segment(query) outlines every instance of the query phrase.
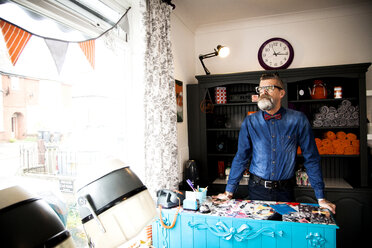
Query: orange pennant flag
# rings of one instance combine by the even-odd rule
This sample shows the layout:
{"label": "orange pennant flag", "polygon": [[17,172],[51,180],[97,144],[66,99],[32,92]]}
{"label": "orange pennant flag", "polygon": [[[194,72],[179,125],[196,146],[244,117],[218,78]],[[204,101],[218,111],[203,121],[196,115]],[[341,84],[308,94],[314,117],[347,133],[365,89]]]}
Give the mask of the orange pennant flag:
{"label": "orange pennant flag", "polygon": [[29,33],[5,21],[1,20],[0,21],[0,27],[2,31],[4,38],[12,64],[15,65],[19,57],[32,35]]}
{"label": "orange pennant flag", "polygon": [[85,55],[87,59],[91,65],[94,70],[95,66],[95,40],[90,40],[83,42],[79,43],[80,48],[81,48]]}

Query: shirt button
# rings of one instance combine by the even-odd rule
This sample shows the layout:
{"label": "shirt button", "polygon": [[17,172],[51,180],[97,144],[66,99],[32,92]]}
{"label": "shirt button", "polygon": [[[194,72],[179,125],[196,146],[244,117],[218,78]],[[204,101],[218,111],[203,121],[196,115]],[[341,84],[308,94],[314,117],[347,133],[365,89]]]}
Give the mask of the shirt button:
{"label": "shirt button", "polygon": [[272,137],[273,138],[275,138],[274,134]]}
{"label": "shirt button", "polygon": [[272,121],[272,124],[274,124],[274,121]]}
{"label": "shirt button", "polygon": [[275,164],[275,161],[272,161],[273,164]]}
{"label": "shirt button", "polygon": [[274,176],[274,173],[270,174],[273,176]]}
{"label": "shirt button", "polygon": [[275,151],[275,147],[274,149],[271,150]]}

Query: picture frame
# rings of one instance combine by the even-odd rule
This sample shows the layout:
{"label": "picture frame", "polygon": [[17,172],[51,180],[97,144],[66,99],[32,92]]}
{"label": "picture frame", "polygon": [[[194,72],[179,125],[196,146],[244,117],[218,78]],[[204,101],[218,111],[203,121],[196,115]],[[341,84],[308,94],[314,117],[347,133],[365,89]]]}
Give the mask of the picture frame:
{"label": "picture frame", "polygon": [[175,87],[176,95],[177,113],[177,122],[183,122],[183,82],[178,80],[175,80]]}

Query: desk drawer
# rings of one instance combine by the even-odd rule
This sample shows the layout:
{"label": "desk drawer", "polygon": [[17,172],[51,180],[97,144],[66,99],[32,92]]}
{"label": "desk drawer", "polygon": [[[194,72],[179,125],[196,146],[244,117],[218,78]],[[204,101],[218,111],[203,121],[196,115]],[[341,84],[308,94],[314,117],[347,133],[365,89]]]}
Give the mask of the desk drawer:
{"label": "desk drawer", "polygon": [[[330,225],[310,224],[286,222],[262,220],[255,220],[213,216],[192,214],[188,213],[179,213],[176,224],[173,229],[166,229],[162,227],[159,219],[153,223],[153,246],[157,248],[169,247],[170,248],[221,248],[258,247],[267,248],[287,248],[294,247],[298,248],[319,247],[330,248],[336,247],[336,226]],[[173,220],[174,212],[163,212],[163,220],[166,225],[170,225]]]}

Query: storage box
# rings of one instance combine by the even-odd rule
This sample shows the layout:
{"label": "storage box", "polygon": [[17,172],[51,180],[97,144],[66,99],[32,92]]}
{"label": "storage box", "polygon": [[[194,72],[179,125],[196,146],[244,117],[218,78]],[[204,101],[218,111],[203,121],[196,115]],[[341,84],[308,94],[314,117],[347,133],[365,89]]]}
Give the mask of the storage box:
{"label": "storage box", "polygon": [[202,204],[206,199],[207,194],[207,190],[203,191],[204,189],[205,188],[201,188],[200,187],[198,192],[190,191],[186,191],[186,199],[191,200],[199,200],[199,203]]}
{"label": "storage box", "polygon": [[188,199],[186,198],[183,202],[183,208],[189,210],[195,210],[195,211],[199,209],[199,205],[200,205],[197,199]]}
{"label": "storage box", "polygon": [[215,90],[215,100],[216,104],[226,104],[227,102],[227,100],[226,87],[216,87]]}

